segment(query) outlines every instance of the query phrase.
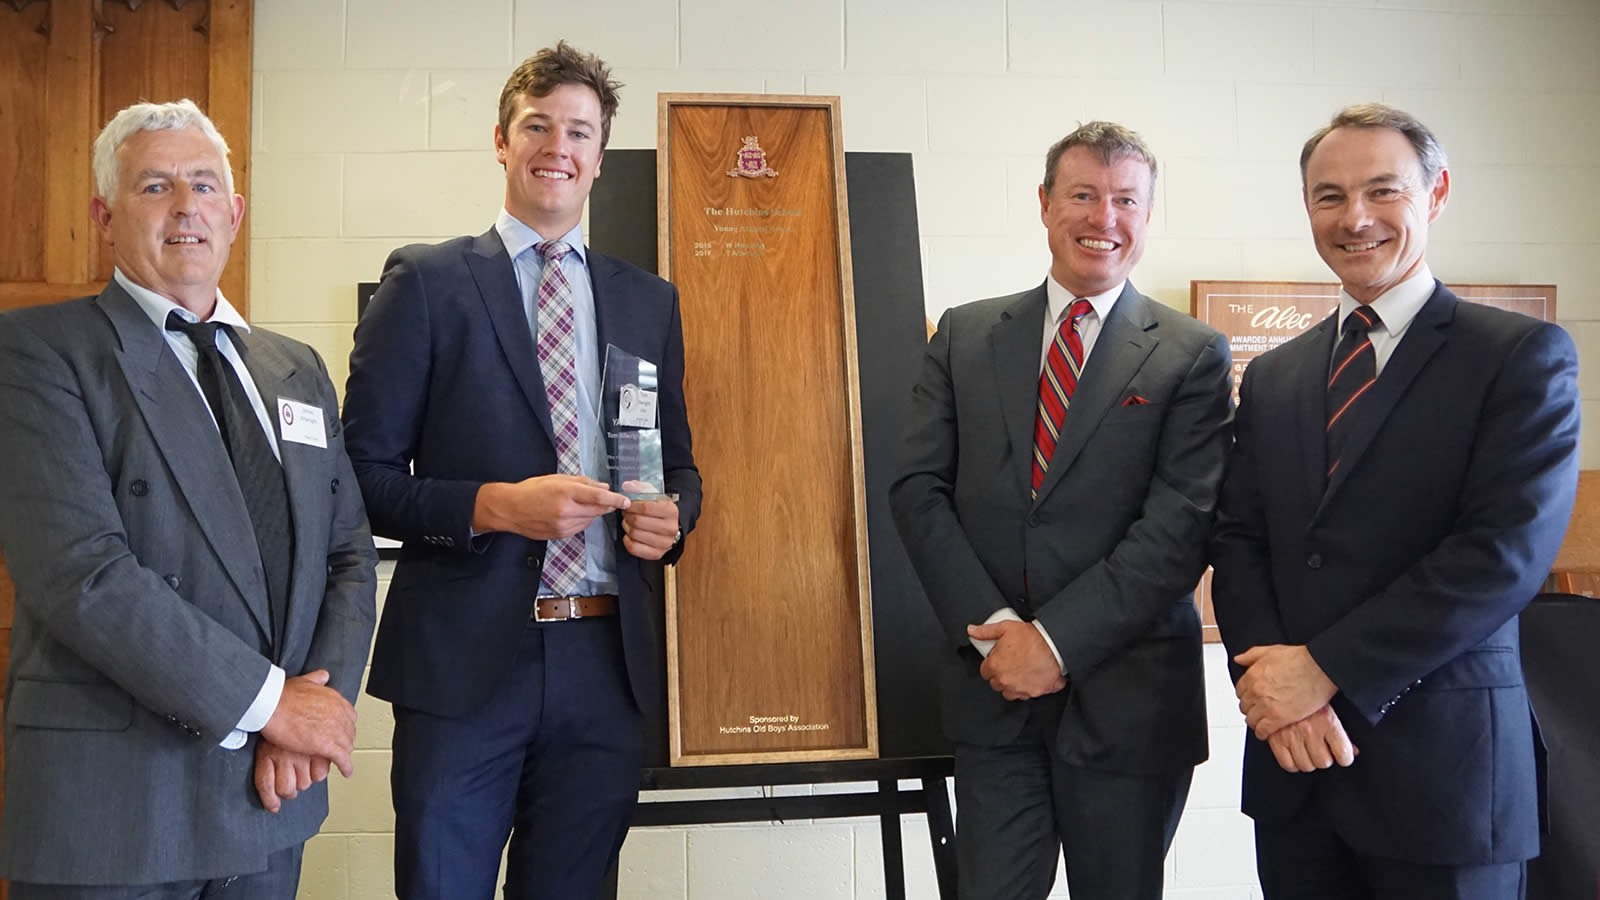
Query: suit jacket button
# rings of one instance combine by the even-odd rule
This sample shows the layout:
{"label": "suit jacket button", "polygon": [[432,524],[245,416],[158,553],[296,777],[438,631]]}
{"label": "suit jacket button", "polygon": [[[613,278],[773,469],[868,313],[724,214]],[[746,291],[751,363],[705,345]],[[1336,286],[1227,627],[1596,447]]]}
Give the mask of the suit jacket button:
{"label": "suit jacket button", "polygon": [[542,567],[542,558],[536,555],[528,555],[525,559],[525,563],[528,569],[537,570]]}
{"label": "suit jacket button", "polygon": [[1306,565],[1313,570],[1322,568],[1323,560],[1319,553],[1310,553],[1306,559]]}
{"label": "suit jacket button", "polygon": [[164,576],[165,583],[173,590],[175,591],[179,589],[182,583],[180,577],[174,574],[168,574]]}
{"label": "suit jacket button", "polygon": [[148,485],[146,481],[141,479],[136,479],[129,486],[129,490],[132,495],[136,497],[143,497],[147,495],[148,491]]}
{"label": "suit jacket button", "polygon": [[340,481],[337,477],[331,480],[330,486],[332,494],[337,494],[340,485]]}
{"label": "suit jacket button", "polygon": [[1029,515],[1026,521],[1030,527],[1035,527],[1040,524],[1039,516],[1035,513]]}

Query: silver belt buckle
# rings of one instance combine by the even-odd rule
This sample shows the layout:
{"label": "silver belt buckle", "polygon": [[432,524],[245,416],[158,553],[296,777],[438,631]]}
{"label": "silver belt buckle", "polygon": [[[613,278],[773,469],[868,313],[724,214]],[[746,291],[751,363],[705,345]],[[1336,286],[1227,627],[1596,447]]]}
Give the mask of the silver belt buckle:
{"label": "silver belt buckle", "polygon": [[[575,601],[571,595],[564,596],[544,596],[536,597],[534,611],[534,619],[538,622],[554,622],[567,621],[578,618]],[[552,600],[557,601],[566,600],[568,604],[567,615],[561,616],[545,617],[540,614],[538,606],[540,600]]]}

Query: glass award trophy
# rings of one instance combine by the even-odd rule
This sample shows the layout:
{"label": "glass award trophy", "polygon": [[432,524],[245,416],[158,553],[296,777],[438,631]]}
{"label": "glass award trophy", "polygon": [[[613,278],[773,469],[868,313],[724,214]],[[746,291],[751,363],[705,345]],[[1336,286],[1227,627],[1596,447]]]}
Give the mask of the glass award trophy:
{"label": "glass award trophy", "polygon": [[634,500],[666,500],[663,466],[661,432],[658,426],[657,402],[658,394],[657,365],[608,343],[603,369],[600,431],[605,435],[610,489]]}

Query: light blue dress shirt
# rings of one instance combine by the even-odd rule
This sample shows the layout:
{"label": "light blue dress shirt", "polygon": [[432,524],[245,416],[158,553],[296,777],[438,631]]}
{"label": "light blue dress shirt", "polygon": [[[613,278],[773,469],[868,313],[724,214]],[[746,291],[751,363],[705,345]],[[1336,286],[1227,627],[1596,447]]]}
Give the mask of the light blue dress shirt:
{"label": "light blue dress shirt", "polygon": [[[601,361],[593,290],[580,226],[557,238],[573,249],[559,262],[570,286],[574,317],[580,464],[584,476],[603,482],[609,481],[607,455],[599,418]],[[536,346],[538,340],[536,294],[546,261],[533,247],[547,239],[502,209],[494,226],[512,259],[525,313]],[[580,595],[618,593],[613,533],[615,513],[594,519],[585,531],[586,574],[573,591]],[[540,592],[547,592],[550,586],[542,584]]]}

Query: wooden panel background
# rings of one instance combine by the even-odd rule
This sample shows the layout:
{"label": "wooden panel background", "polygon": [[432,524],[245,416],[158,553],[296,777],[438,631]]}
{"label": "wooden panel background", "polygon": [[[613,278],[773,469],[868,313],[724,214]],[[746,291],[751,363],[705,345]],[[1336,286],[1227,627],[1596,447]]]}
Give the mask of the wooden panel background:
{"label": "wooden panel background", "polygon": [[[0,9],[0,218],[0,311],[97,293],[109,278],[112,265],[89,215],[94,190],[90,150],[95,135],[116,110],[139,100],[161,102],[189,97],[208,113],[230,145],[236,191],[249,196],[253,1],[239,0],[3,0]],[[220,285],[229,300],[248,317],[248,213]],[[0,559],[0,692],[5,681],[13,606],[12,582]]]}
{"label": "wooden panel background", "polygon": [[[112,262],[103,251],[88,211],[94,188],[90,145],[101,127],[120,108],[140,100],[161,102],[189,97],[206,110],[230,144],[236,191],[249,194],[253,3],[249,0],[5,0],[0,6],[0,114],[0,209],[8,226],[0,232],[0,311],[99,292],[110,275]],[[231,302],[248,316],[248,212],[220,286]]]}
{"label": "wooden panel background", "polygon": [[[682,295],[687,399],[693,422],[696,458],[708,488],[705,509],[684,557],[668,582],[669,705],[673,708],[672,759],[674,765],[871,757],[877,748],[863,473],[842,149],[836,129],[838,101],[828,98],[719,95],[715,106],[695,95],[662,95],[660,266]],[[758,136],[777,178],[729,177],[744,135]],[[752,717],[784,717],[789,725],[829,724],[826,730],[755,729]],[[752,210],[798,210],[798,216],[748,214]]]}
{"label": "wooden panel background", "polygon": [[[1237,403],[1239,383],[1250,360],[1315,326],[1339,307],[1339,283],[1235,281],[1197,281],[1191,281],[1191,314],[1229,337],[1233,360],[1234,398]],[[1556,285],[1462,285],[1450,284],[1448,288],[1463,299],[1514,311],[1550,322],[1556,321]],[[1196,590],[1196,602],[1201,611],[1204,640],[1209,643],[1221,642],[1210,595],[1211,572],[1208,568]]]}

